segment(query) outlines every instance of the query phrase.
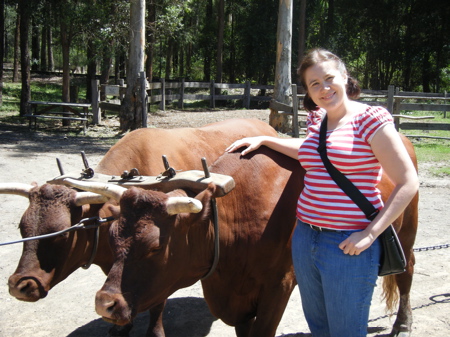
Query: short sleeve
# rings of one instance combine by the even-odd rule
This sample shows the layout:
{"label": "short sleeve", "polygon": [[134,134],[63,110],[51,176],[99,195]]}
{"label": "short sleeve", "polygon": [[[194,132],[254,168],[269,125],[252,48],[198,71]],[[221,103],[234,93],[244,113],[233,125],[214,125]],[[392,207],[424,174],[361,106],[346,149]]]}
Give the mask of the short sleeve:
{"label": "short sleeve", "polygon": [[370,144],[374,136],[379,129],[383,126],[387,124],[393,124],[393,119],[391,113],[383,107],[377,106],[369,107],[364,114],[361,115],[360,128],[360,134],[363,139]]}
{"label": "short sleeve", "polygon": [[310,127],[317,125],[320,125],[322,119],[324,114],[325,114],[325,110],[321,109],[317,109],[309,112],[307,117],[306,124],[307,129],[309,132]]}

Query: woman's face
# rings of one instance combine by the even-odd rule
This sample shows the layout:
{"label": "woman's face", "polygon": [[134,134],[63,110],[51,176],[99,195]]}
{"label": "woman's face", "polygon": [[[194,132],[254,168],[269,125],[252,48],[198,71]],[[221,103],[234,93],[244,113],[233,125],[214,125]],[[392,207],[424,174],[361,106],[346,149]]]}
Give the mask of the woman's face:
{"label": "woman's face", "polygon": [[335,61],[327,61],[325,62],[318,63],[308,68],[305,72],[305,82],[307,86],[307,90],[309,95],[316,105],[328,111],[339,108],[348,98],[346,93],[347,75],[342,73],[337,67]]}

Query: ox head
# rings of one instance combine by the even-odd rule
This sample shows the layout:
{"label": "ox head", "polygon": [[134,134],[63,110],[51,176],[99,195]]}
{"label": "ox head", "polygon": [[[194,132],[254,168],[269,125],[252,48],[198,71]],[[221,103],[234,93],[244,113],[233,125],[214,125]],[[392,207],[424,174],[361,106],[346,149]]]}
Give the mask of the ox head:
{"label": "ox head", "polygon": [[120,217],[111,225],[110,232],[111,245],[116,259],[101,290],[97,292],[95,305],[97,313],[110,322],[121,325],[129,323],[137,314],[165,301],[175,291],[194,283],[207,273],[211,265],[213,247],[207,243],[213,236],[209,228],[210,201],[214,188],[213,184],[194,198],[188,197],[188,193],[182,190],[166,193],[138,188],[125,189],[114,185],[76,183],[78,188],[87,189],[96,193],[103,193],[120,201]]}
{"label": "ox head", "polygon": [[[92,234],[92,230],[88,230],[83,233],[69,233],[51,238],[24,242],[22,255],[14,274],[10,276],[8,283],[10,294],[20,300],[33,302],[45,297],[50,289],[68,276],[76,269],[86,263],[89,256],[87,241]],[[89,204],[97,204],[104,203],[108,200],[103,196],[87,192],[77,192],[73,189],[65,186],[45,184],[39,187],[35,184],[31,185],[15,183],[1,183],[0,188],[0,193],[20,195],[29,199],[29,205],[22,217],[19,226],[22,237],[30,237],[52,233],[68,228],[77,223],[91,211]]]}

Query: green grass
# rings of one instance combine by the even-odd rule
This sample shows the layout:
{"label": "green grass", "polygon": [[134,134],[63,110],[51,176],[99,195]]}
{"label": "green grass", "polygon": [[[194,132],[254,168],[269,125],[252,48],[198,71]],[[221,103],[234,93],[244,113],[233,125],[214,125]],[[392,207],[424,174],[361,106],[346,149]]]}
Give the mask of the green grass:
{"label": "green grass", "polygon": [[414,137],[415,138],[410,138],[415,148],[416,153],[419,163],[422,162],[432,163],[435,165],[430,169],[432,173],[438,176],[445,176],[450,177],[450,140],[435,139]]}
{"label": "green grass", "polygon": [[[435,165],[431,170],[436,176],[445,176],[450,177],[450,131],[444,130],[400,130],[400,132],[408,136],[414,145],[417,157],[419,162],[428,162],[435,163]],[[444,118],[444,112],[424,111],[416,111],[412,112],[406,112],[403,114],[418,116],[434,116],[434,119],[414,120],[413,123],[445,123],[450,124],[450,112],[449,110]],[[429,137],[440,137],[438,138],[427,138]],[[413,122],[408,120],[402,120],[404,121]]]}

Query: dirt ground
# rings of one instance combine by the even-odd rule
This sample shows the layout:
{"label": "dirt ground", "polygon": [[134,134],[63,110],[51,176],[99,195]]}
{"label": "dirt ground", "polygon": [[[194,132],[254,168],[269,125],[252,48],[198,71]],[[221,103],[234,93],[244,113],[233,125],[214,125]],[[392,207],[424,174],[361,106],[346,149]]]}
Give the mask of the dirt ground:
{"label": "dirt ground", "polygon": [[[0,337],[23,336],[50,336],[91,337],[106,336],[110,324],[103,321],[94,311],[94,296],[106,278],[97,266],[93,266],[88,270],[79,269],[67,279],[52,289],[46,298],[35,303],[20,302],[9,295],[7,287],[8,277],[14,272],[21,253],[21,244],[0,247]],[[112,137],[118,132],[114,128],[92,127],[87,134],[111,135],[113,142],[95,138],[66,136],[64,132],[53,134],[28,131],[25,125],[13,128],[0,124],[0,182],[42,183],[58,174],[55,158],[60,159],[66,171],[83,168],[79,151],[85,151],[93,168],[117,138]],[[450,249],[416,252],[416,270],[411,295],[414,319],[412,336],[450,337]],[[235,336],[233,329],[211,315],[203,299],[200,283],[191,287],[179,290],[170,297],[165,311],[164,322],[167,337],[187,337],[210,336],[218,337]],[[420,194],[419,231],[416,242],[416,248],[450,244],[450,179],[432,177],[427,172],[428,163],[420,163]],[[268,121],[268,110],[242,110],[188,113],[169,112],[149,116],[149,125],[157,127],[198,126],[221,119],[237,117],[253,117]],[[0,243],[20,238],[17,227],[20,218],[29,203],[25,198],[11,195],[0,195],[1,212],[0,225]],[[275,336],[311,336],[303,316],[298,291],[296,287]],[[380,298],[380,287],[377,287],[373,300],[369,328],[369,336],[388,336],[394,320],[384,313],[384,304]],[[144,313],[138,316],[131,336],[141,336],[145,333],[148,315]],[[114,126],[116,122],[111,119],[106,124]]]}

